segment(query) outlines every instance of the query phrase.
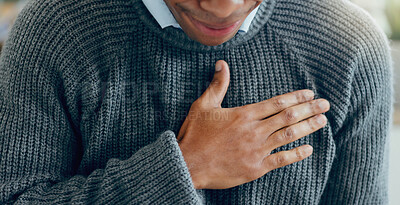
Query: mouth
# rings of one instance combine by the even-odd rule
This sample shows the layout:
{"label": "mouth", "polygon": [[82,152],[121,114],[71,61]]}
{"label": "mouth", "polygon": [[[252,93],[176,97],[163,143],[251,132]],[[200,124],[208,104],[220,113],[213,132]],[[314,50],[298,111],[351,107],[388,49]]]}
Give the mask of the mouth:
{"label": "mouth", "polygon": [[203,22],[201,22],[186,14],[187,16],[194,25],[204,34],[211,37],[223,37],[228,35],[237,30],[237,29],[240,24],[241,20],[239,20],[233,23],[227,24],[211,25]]}

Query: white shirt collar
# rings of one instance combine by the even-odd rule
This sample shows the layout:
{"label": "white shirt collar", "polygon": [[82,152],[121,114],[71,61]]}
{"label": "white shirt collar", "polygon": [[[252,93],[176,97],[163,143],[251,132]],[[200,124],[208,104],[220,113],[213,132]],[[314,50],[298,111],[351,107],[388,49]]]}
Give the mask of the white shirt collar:
{"label": "white shirt collar", "polygon": [[[155,19],[161,27],[163,29],[169,26],[172,26],[176,28],[181,28],[177,21],[175,19],[173,15],[163,0],[142,0],[144,4]],[[246,33],[248,31],[252,21],[254,18],[257,12],[259,7],[257,7],[249,14],[239,29],[239,32],[244,32]]]}

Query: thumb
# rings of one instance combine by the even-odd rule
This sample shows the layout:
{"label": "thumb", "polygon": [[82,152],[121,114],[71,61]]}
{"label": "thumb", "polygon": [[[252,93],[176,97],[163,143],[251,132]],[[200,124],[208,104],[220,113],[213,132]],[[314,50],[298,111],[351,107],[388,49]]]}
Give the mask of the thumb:
{"label": "thumb", "polygon": [[212,81],[207,89],[199,99],[201,104],[204,106],[209,107],[221,107],[221,104],[226,93],[229,85],[230,77],[229,67],[227,63],[223,60],[219,60],[216,64],[215,69],[215,73]]}

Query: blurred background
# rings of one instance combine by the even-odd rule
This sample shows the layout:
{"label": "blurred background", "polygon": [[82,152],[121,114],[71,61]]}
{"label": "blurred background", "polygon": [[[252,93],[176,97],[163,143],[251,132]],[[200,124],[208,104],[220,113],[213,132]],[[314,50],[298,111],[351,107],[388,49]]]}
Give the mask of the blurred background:
{"label": "blurred background", "polygon": [[[400,163],[396,160],[400,159],[400,0],[351,0],[351,1],[364,9],[375,19],[377,23],[385,32],[390,39],[390,43],[392,48],[392,54],[394,62],[395,103],[394,108],[393,123],[393,127],[391,131],[390,154],[389,188],[390,200],[390,205],[396,205],[400,204]],[[6,39],[9,30],[15,18],[28,0],[0,0],[0,54],[2,45]]]}

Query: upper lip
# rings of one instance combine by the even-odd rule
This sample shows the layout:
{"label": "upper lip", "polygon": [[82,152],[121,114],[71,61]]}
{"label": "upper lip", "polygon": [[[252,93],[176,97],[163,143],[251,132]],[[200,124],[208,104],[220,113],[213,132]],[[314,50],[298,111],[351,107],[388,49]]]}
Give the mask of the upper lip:
{"label": "upper lip", "polygon": [[206,23],[202,21],[196,19],[189,15],[188,16],[188,17],[208,27],[214,29],[225,29],[230,27],[238,22],[240,20],[235,21],[231,23],[217,24],[212,24]]}

